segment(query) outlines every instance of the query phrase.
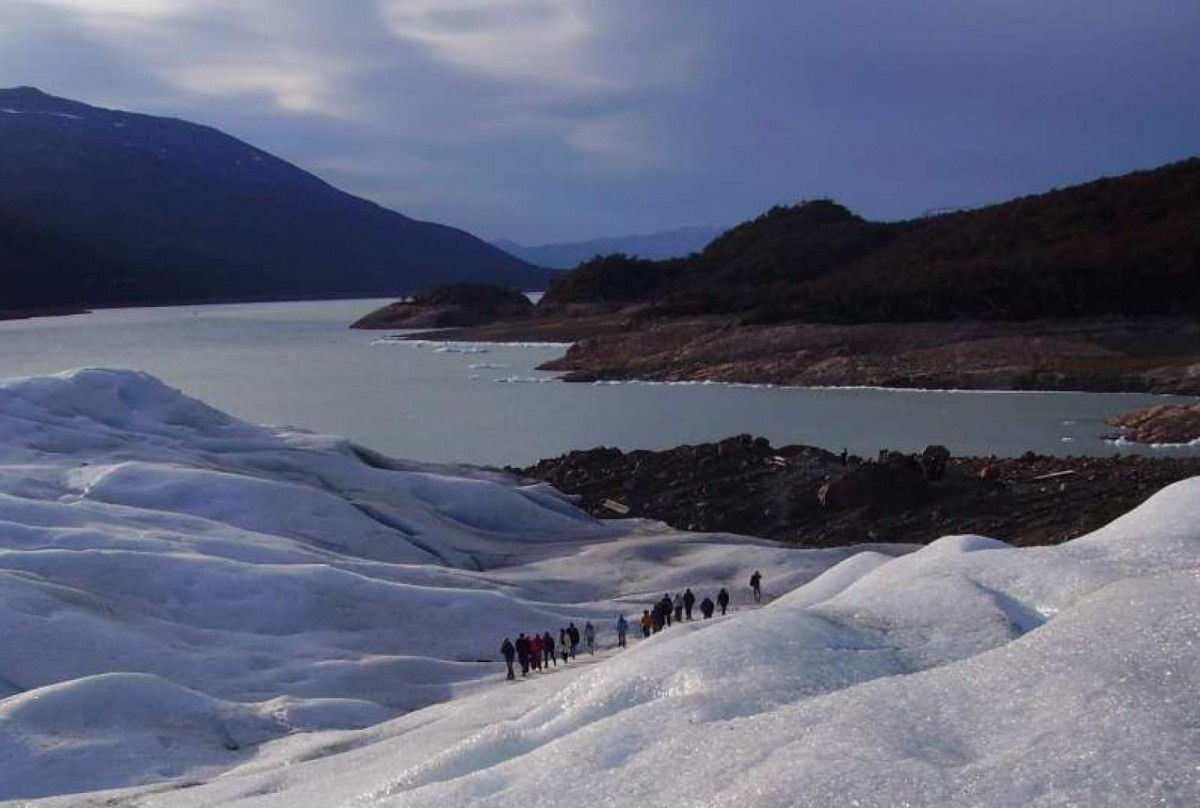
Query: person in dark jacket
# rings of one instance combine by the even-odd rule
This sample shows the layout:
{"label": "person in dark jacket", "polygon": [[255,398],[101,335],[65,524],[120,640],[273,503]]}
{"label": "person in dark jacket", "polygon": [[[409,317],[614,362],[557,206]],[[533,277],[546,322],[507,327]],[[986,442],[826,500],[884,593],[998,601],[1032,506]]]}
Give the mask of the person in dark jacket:
{"label": "person in dark jacket", "polygon": [[530,650],[529,641],[524,633],[520,633],[515,645],[517,656],[522,672],[522,676],[528,676],[530,662],[529,658]]}
{"label": "person in dark jacket", "polygon": [[682,593],[677,593],[673,599],[674,619],[675,623],[682,623],[683,619],[684,605]]}
{"label": "person in dark jacket", "polygon": [[711,599],[706,596],[699,606],[704,619],[709,619],[712,617],[715,607],[715,605]]}
{"label": "person in dark jacket", "polygon": [[692,621],[692,611],[695,600],[695,596],[688,587],[683,594],[683,602],[686,621]]}
{"label": "person in dark jacket", "polygon": [[659,602],[662,612],[663,620],[666,626],[670,627],[672,622],[671,615],[672,615],[673,605],[669,594],[664,594],[663,599]]}
{"label": "person in dark jacket", "polygon": [[505,660],[507,671],[507,680],[515,680],[514,665],[514,659],[516,652],[515,647],[507,636],[501,645],[500,650]]}
{"label": "person in dark jacket", "polygon": [[628,627],[628,622],[622,613],[618,617],[616,625],[618,640],[618,647],[626,647],[627,643],[626,638]]}
{"label": "person in dark jacket", "polygon": [[729,594],[725,588],[721,588],[717,596],[717,603],[720,608],[722,615],[725,615],[728,607],[730,598]]}
{"label": "person in dark jacket", "polygon": [[567,629],[570,639],[570,657],[575,658],[576,654],[576,650],[580,643],[581,638],[579,630],[572,621],[569,624]]}
{"label": "person in dark jacket", "polygon": [[551,662],[557,667],[557,658],[555,654],[555,642],[550,632],[546,631],[542,637],[542,641],[544,657],[544,667],[548,668]]}
{"label": "person in dark jacket", "polygon": [[750,579],[750,585],[753,591],[754,599],[756,603],[761,603],[762,597],[761,586],[762,576],[760,571],[756,570],[752,575]]}

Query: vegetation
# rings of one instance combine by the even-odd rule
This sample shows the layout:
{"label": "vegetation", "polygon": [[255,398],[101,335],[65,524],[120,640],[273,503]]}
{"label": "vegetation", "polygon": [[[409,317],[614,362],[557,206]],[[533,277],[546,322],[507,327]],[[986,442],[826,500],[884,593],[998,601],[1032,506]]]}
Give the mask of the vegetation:
{"label": "vegetation", "polygon": [[628,303],[655,298],[665,293],[679,278],[679,270],[684,262],[680,259],[657,261],[632,257],[619,253],[595,257],[582,263],[574,270],[553,280],[540,304],[544,307],[573,303]]}
{"label": "vegetation", "polygon": [[527,297],[521,292],[487,284],[461,283],[445,285],[422,291],[413,296],[410,302],[415,305],[447,305],[470,306],[482,311],[492,312],[504,308],[513,308],[523,311],[532,311],[532,305]]}
{"label": "vegetation", "polygon": [[519,291],[485,284],[462,283],[442,286],[423,291],[410,298],[393,303],[372,312],[352,324],[352,328],[447,328],[476,326],[499,320],[515,320],[531,316],[535,309],[528,297]]}
{"label": "vegetation", "polygon": [[1200,159],[1191,159],[1156,169],[1019,199],[986,208],[895,223],[870,223],[828,199],[776,208],[723,234],[697,256],[660,263],[610,255],[584,264],[552,286],[543,302],[644,302],[663,315],[690,313],[734,313],[751,323],[797,320],[839,323],[968,319],[1024,319],[1099,316],[1200,315]]}

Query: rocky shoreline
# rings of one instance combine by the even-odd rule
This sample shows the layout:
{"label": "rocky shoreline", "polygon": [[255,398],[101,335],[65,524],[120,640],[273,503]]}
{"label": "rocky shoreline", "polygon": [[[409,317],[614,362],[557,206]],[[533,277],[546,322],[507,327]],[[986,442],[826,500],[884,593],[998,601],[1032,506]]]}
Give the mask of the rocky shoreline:
{"label": "rocky shoreline", "polygon": [[558,314],[416,336],[469,341],[573,341],[565,356],[546,363],[541,369],[565,372],[567,381],[617,380],[708,381],[805,386],[874,386],[900,388],[990,390],[1075,390],[1089,392],[1142,392],[1200,395],[1200,322],[1182,318],[1056,320],[1012,322],[945,322],[849,325],[793,323],[765,326],[744,325],[729,317],[651,318],[643,309],[582,307]]}
{"label": "rocky shoreline", "polygon": [[1110,419],[1108,423],[1122,430],[1120,437],[1128,441],[1150,444],[1179,445],[1200,441],[1200,403],[1189,405],[1162,405],[1132,412]]}
{"label": "rocky shoreline", "polygon": [[772,447],[766,439],[744,435],[718,442],[659,451],[623,451],[607,448],[577,451],[518,470],[524,476],[549,482],[561,491],[578,496],[582,508],[603,519],[626,516],[656,519],[683,530],[728,532],[779,539],[805,546],[830,546],[879,541],[926,543],[944,535],[968,533],[988,535],[1018,545],[1056,544],[1094,530],[1130,510],[1167,484],[1200,474],[1200,458],[1091,457],[1049,457],[1028,453],[1020,458],[955,458],[938,446],[918,456],[883,451],[878,458],[864,459],[806,446]]}

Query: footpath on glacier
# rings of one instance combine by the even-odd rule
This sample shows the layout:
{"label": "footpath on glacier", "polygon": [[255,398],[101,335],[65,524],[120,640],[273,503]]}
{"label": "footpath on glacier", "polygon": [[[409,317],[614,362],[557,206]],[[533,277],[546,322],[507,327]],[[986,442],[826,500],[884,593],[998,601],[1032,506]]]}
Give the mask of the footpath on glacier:
{"label": "footpath on glacier", "polygon": [[[1061,546],[1019,549],[979,536],[948,537],[921,549],[886,547],[801,551],[746,537],[681,533],[646,521],[596,522],[548,487],[488,471],[391,460],[339,439],[242,423],[137,372],[90,370],[0,383],[0,798],[49,805],[561,805],[1188,805],[1200,802],[1200,478],[1178,482],[1106,528]],[[503,683],[500,638],[591,619],[609,646],[616,613],[633,619],[665,592],[729,589],[744,603],[753,569],[763,569],[774,602],[714,621],[696,621],[519,683]]]}

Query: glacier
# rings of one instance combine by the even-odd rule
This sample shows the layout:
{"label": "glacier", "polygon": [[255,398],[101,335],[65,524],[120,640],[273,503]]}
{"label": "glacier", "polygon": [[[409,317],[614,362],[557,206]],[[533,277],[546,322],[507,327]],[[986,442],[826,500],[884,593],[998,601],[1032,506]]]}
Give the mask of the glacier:
{"label": "glacier", "polygon": [[[0,799],[40,805],[239,806],[605,805],[610,806],[1099,806],[1200,805],[1200,478],[1177,483],[1100,531],[1056,547],[1013,548],[996,537],[948,536],[927,547],[881,546],[804,551],[749,537],[683,533],[642,520],[595,521],[554,490],[498,471],[393,459],[335,437],[245,423],[136,371],[92,369],[0,382]],[[519,631],[553,630],[571,620],[596,624],[601,652],[510,684],[504,681],[497,645]],[[615,650],[613,621],[687,585],[703,597],[726,585],[735,596],[730,616],[686,623]],[[768,605],[755,608],[745,582],[754,568],[765,572]]]}

